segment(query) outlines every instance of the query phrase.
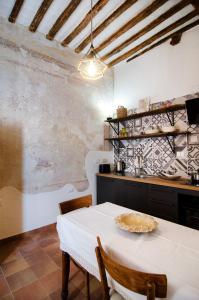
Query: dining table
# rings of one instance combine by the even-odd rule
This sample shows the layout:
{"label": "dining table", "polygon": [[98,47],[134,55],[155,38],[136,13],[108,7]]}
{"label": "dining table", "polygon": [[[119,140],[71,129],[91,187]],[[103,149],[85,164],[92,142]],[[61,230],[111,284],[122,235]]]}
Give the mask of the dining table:
{"label": "dining table", "polygon": [[[199,300],[199,231],[194,229],[190,228],[158,218],[155,218],[158,224],[157,228],[154,231],[145,233],[138,233],[126,231],[119,228],[114,219],[120,214],[136,212],[130,209],[108,202],[101,204],[79,209],[57,217],[57,229],[60,241],[60,247],[62,253],[66,253],[73,258],[86,270],[98,279],[100,279],[97,261],[95,251],[97,244],[97,236],[99,236],[103,246],[112,259],[129,268],[145,272],[163,274],[167,276],[167,299],[172,300]],[[145,296],[136,294],[117,283],[109,278],[109,283],[110,287],[116,290],[124,299],[129,300],[135,299],[140,300],[146,299]]]}

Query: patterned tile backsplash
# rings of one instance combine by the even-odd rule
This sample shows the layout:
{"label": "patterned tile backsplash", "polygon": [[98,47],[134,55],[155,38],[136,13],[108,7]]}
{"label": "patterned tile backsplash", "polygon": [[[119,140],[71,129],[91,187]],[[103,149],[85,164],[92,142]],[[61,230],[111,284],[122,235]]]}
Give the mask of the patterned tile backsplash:
{"label": "patterned tile backsplash", "polygon": [[[166,138],[162,137],[145,139],[129,140],[123,141],[124,148],[120,148],[119,155],[115,149],[115,163],[118,160],[123,160],[126,164],[126,172],[134,173],[137,166],[138,156],[142,157],[143,167],[146,173],[155,175],[162,171],[171,172],[169,171],[175,172],[184,177],[188,177],[188,173],[199,170],[199,125],[188,125],[186,110],[182,110],[174,112],[174,120],[175,124],[179,124],[186,130],[192,133],[191,138],[186,135],[179,135],[174,138],[175,152],[174,154]],[[166,114],[157,114],[159,115],[147,116],[140,119],[126,121],[124,126],[129,128],[131,130],[141,131],[151,126],[169,126],[170,124]],[[173,104],[179,103],[183,103],[185,100],[199,97],[199,93],[188,95],[180,98],[172,99]],[[172,144],[173,142],[173,137],[168,137]],[[195,137],[193,143],[193,136]],[[171,118],[171,113],[169,113]]]}

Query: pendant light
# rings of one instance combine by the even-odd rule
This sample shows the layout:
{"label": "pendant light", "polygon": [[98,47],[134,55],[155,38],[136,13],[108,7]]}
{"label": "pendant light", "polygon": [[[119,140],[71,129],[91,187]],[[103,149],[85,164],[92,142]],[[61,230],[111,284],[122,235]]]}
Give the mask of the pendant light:
{"label": "pendant light", "polygon": [[93,5],[92,0],[91,1],[91,36],[90,34],[91,40],[91,45],[87,53],[80,61],[78,67],[78,69],[82,77],[86,79],[92,80],[96,80],[102,77],[103,77],[104,73],[107,68],[106,64],[102,62],[97,54],[93,45],[93,34],[92,36],[93,28],[93,23],[92,25],[93,17]]}

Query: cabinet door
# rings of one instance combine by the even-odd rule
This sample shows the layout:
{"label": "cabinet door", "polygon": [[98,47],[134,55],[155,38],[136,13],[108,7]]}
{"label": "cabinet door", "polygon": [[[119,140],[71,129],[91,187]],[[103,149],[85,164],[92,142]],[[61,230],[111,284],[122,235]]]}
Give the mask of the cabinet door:
{"label": "cabinet door", "polygon": [[199,195],[197,196],[193,196],[189,194],[178,194],[179,208],[179,223],[186,226],[199,230]]}
{"label": "cabinet door", "polygon": [[136,182],[129,181],[125,181],[124,183],[123,181],[123,188],[125,192],[124,195],[124,206],[137,211],[141,212],[148,213],[148,203],[147,199],[148,195],[148,186],[149,185]]}
{"label": "cabinet door", "polygon": [[124,193],[125,193],[123,184],[121,181],[121,180],[110,178],[98,176],[97,179],[97,204],[100,204],[105,202],[109,202],[123,206],[124,206],[125,200]]}
{"label": "cabinet door", "polygon": [[149,212],[152,215],[169,221],[176,222],[178,221],[178,212],[177,197],[177,193],[174,189],[164,188],[165,187],[150,186],[148,202]]}
{"label": "cabinet door", "polygon": [[98,176],[97,177],[97,204],[100,204],[105,202],[109,202],[114,203],[115,195],[115,181],[114,179]]}
{"label": "cabinet door", "polygon": [[147,206],[147,195],[148,185],[128,181],[119,179],[114,179],[105,177],[97,176],[97,204],[106,202],[110,202],[119,205],[138,211],[148,213]]}

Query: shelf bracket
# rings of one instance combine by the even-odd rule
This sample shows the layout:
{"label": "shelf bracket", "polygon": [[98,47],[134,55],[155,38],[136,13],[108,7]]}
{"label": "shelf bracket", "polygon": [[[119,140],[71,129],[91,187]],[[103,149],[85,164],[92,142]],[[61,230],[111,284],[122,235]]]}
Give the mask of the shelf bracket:
{"label": "shelf bracket", "polygon": [[114,148],[117,152],[119,155],[120,151],[120,148],[125,148],[124,144],[120,141],[114,141],[110,140],[110,142]]}
{"label": "shelf bracket", "polygon": [[110,141],[111,144],[115,150],[115,152],[116,150],[119,155],[119,147],[116,147],[114,142],[111,140]]}
{"label": "shelf bracket", "polygon": [[174,137],[172,137],[172,144],[168,136],[165,136],[166,139],[173,153],[175,154],[175,148],[174,141]]}
{"label": "shelf bracket", "polygon": [[118,136],[119,134],[119,123],[117,123],[117,129],[113,126],[111,122],[109,122],[109,123],[111,127]]}
{"label": "shelf bracket", "polygon": [[166,114],[171,126],[174,126],[175,122],[174,121],[174,112],[172,112],[172,117],[170,117],[169,112],[166,111]]}

